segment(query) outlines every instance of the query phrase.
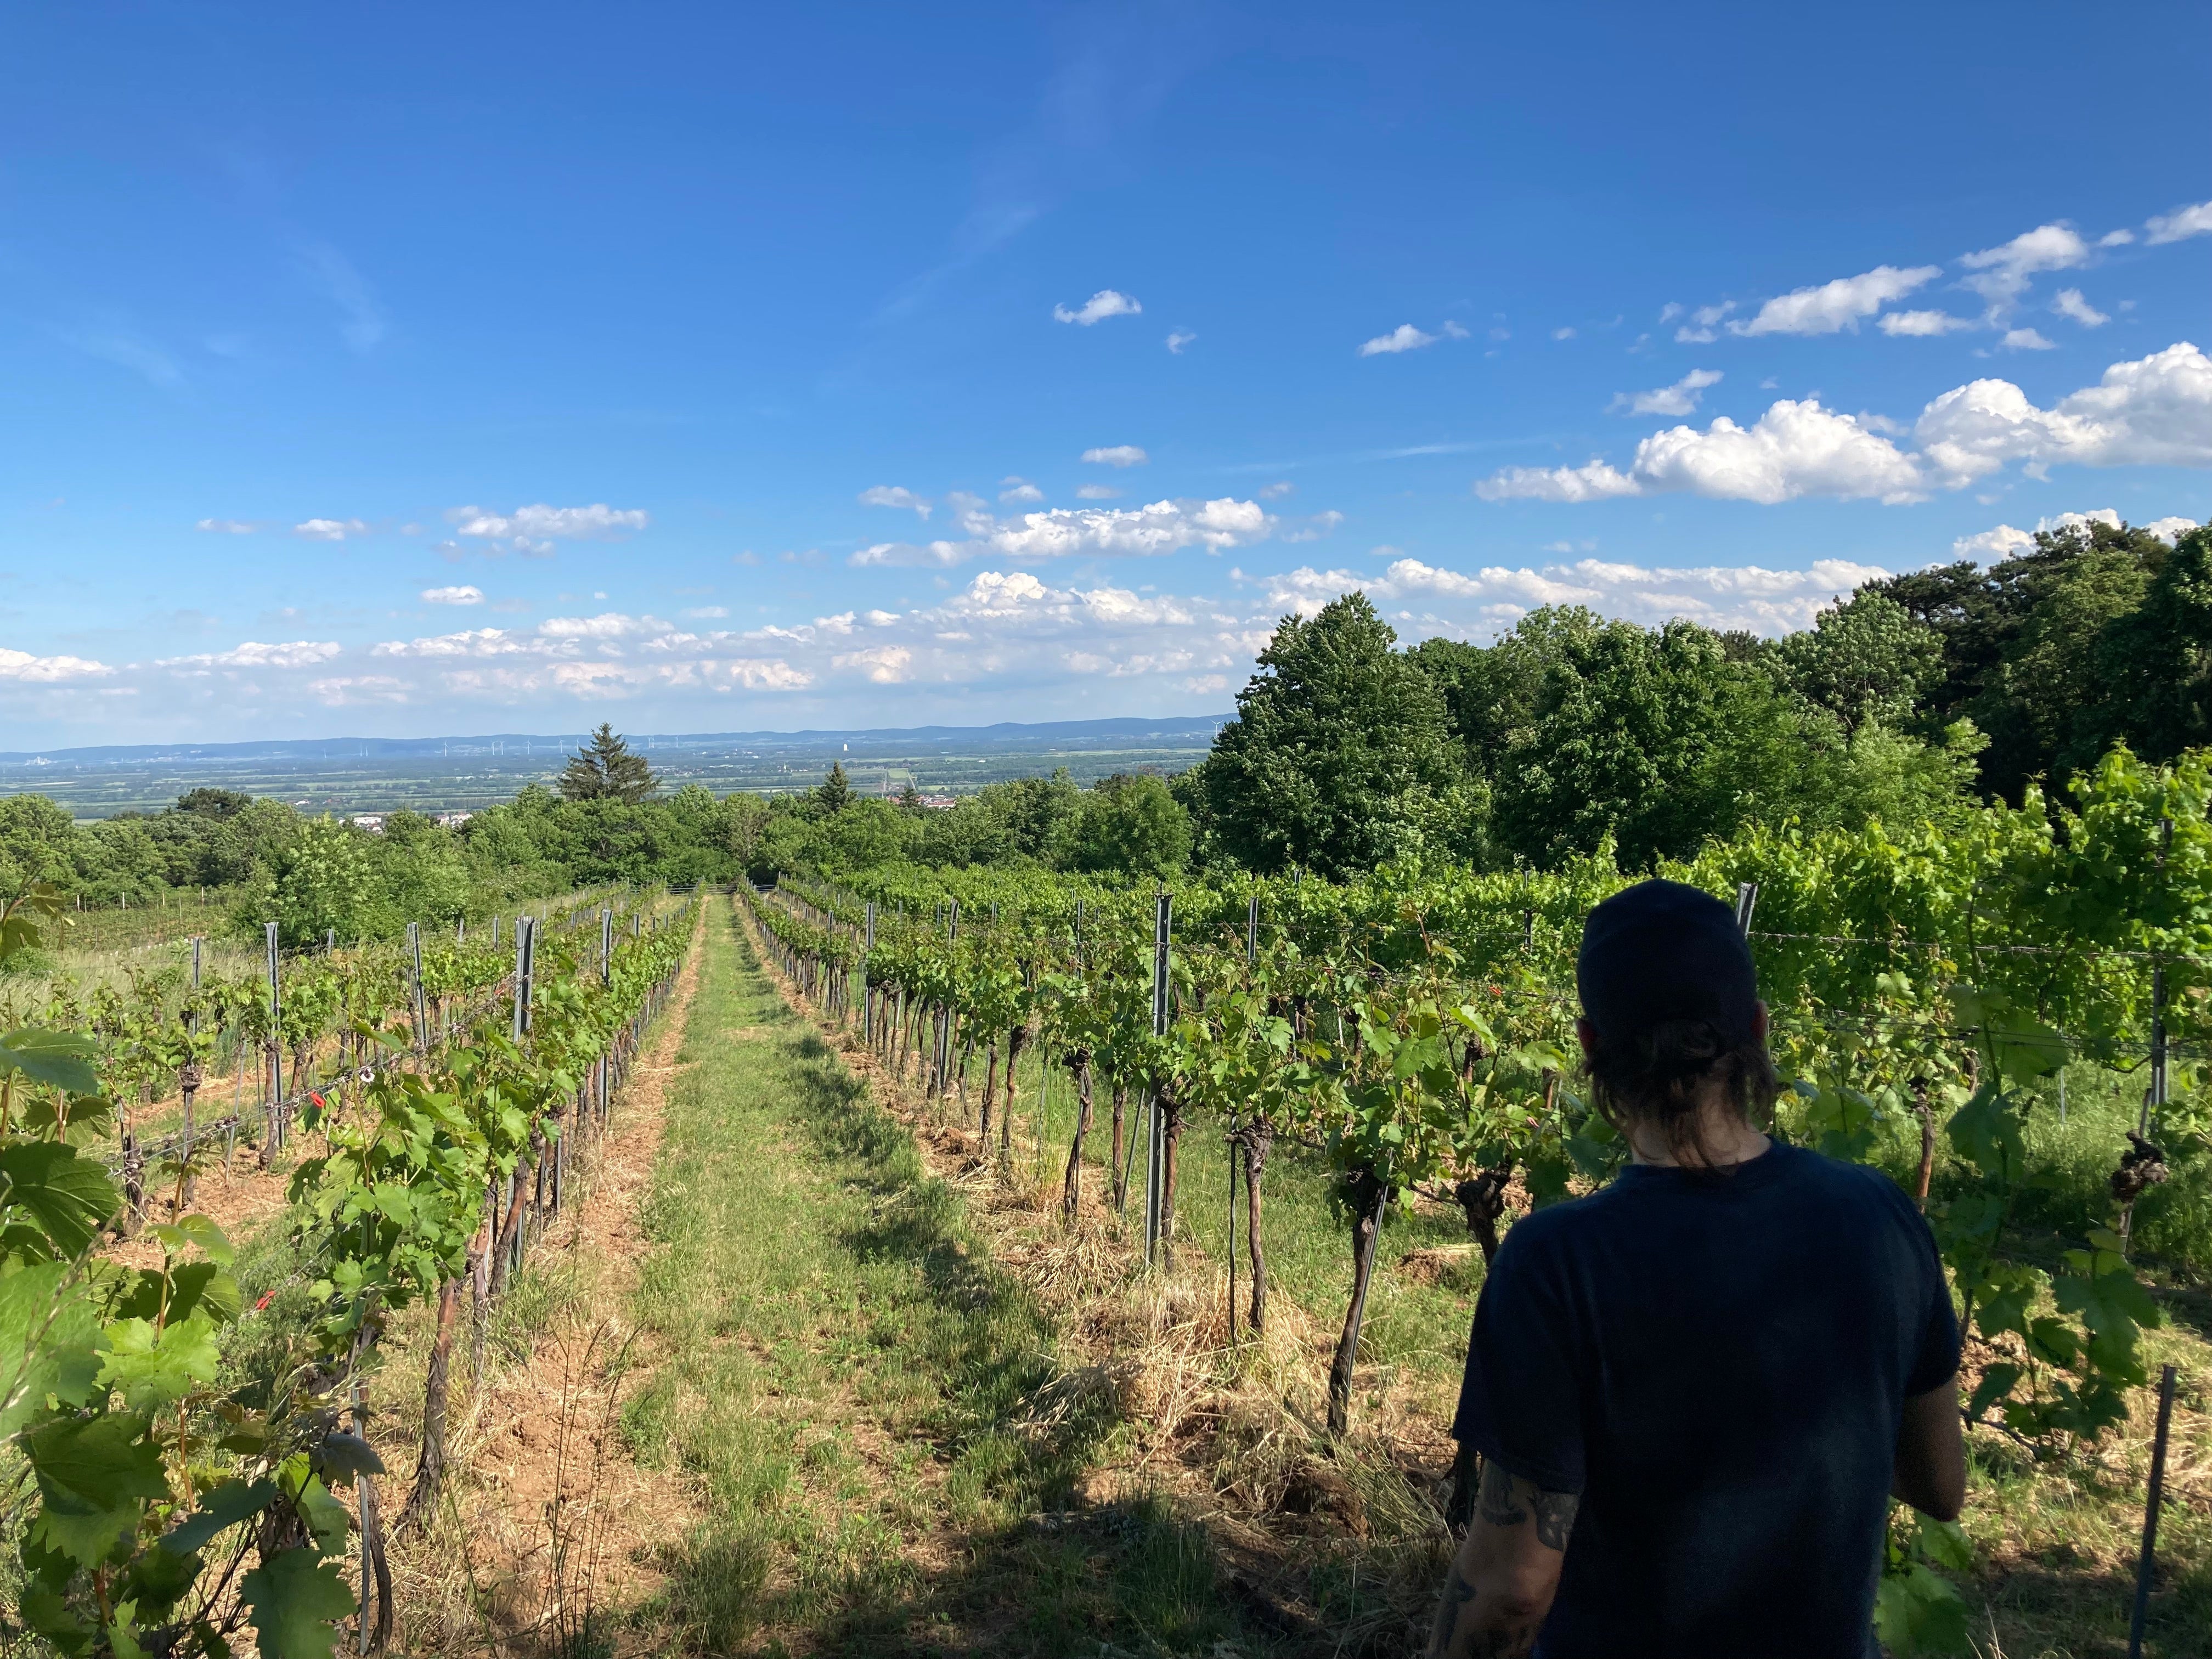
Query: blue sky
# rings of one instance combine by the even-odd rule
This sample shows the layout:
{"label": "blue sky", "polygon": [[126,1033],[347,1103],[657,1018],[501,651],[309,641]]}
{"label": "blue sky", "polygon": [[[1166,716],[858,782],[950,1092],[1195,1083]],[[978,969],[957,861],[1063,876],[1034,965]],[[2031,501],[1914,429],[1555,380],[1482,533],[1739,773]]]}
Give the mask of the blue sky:
{"label": "blue sky", "polygon": [[1782,631],[1871,572],[1982,556],[2069,512],[2154,522],[2212,518],[2212,166],[2197,103],[2158,67],[2207,60],[2212,16],[2202,5],[1751,7],[848,6],[71,6],[11,13],[0,118],[0,745],[569,728],[595,720],[656,732],[1029,720],[1225,709],[1277,617],[1364,586],[1407,636],[1486,637],[1547,601]]}

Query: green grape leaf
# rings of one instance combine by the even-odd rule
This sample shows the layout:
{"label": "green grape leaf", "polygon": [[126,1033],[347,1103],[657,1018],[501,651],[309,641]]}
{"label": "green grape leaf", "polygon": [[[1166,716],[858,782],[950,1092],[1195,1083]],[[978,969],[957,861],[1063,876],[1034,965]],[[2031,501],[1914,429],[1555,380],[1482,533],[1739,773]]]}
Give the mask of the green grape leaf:
{"label": "green grape leaf", "polygon": [[1970,1571],[1973,1562],[1972,1546],[1959,1522],[1938,1521],[1923,1513],[1917,1516],[1918,1531],[1915,1547],[1921,1557],[1935,1565],[1958,1571]]}
{"label": "green grape leaf", "polygon": [[0,1073],[17,1073],[33,1082],[55,1087],[71,1096],[96,1095],[100,1085],[93,1062],[100,1054],[99,1044],[91,1038],[37,1028],[23,1028],[0,1034]]}
{"label": "green grape leaf", "polygon": [[384,1463],[367,1441],[358,1435],[343,1431],[332,1431],[313,1449],[313,1463],[319,1473],[337,1484],[346,1484],[360,1474],[381,1474],[386,1473]]}
{"label": "green grape leaf", "polygon": [[1946,1129],[1954,1150],[1978,1167],[1986,1180],[2007,1185],[2017,1178],[2026,1153],[2018,1115],[2008,1099],[1993,1081],[1985,1083],[1949,1120]]}
{"label": "green grape leaf", "polygon": [[210,1261],[228,1267],[234,1261],[234,1249],[219,1226],[204,1214],[188,1213],[172,1224],[161,1224],[150,1230],[173,1255],[187,1246],[197,1249]]}
{"label": "green grape leaf", "polygon": [[1990,1407],[2005,1399],[2023,1374],[2022,1368],[2011,1363],[1999,1362],[1990,1365],[1974,1389],[1966,1407],[1966,1414],[1970,1420],[1979,1422]]}
{"label": "green grape leaf", "polygon": [[240,1582],[240,1601],[252,1608],[261,1659],[329,1659],[339,1634],[333,1622],[354,1611],[356,1603],[336,1565],[321,1562],[313,1548],[289,1549],[265,1559]]}
{"label": "green grape leaf", "polygon": [[216,1381],[220,1363],[212,1322],[202,1314],[158,1328],[141,1318],[112,1322],[102,1334],[108,1352],[99,1379],[103,1384],[123,1392],[132,1410],[147,1410],[171,1405]]}
{"label": "green grape leaf", "polygon": [[1879,1587],[1875,1617],[1875,1630],[1883,1644],[1901,1659],[1907,1656],[1956,1654],[1967,1650],[1970,1609],[1954,1586],[1926,1566],[1913,1561],[1902,1572],[1885,1574]]}
{"label": "green grape leaf", "polygon": [[0,1434],[11,1434],[45,1408],[49,1395],[65,1405],[82,1406],[90,1400],[102,1358],[96,1348],[100,1317],[87,1287],[67,1264],[49,1262],[27,1267],[0,1279]]}
{"label": "green grape leaf", "polygon": [[20,1209],[46,1234],[56,1256],[72,1259],[85,1251],[120,1205],[119,1198],[104,1168],[65,1145],[43,1141],[18,1143],[0,1148],[0,1203]]}
{"label": "green grape leaf", "polygon": [[161,1536],[160,1549],[179,1554],[194,1554],[222,1531],[265,1509],[281,1495],[276,1484],[264,1480],[250,1482],[234,1479],[222,1483],[201,1496],[199,1507],[180,1524]]}
{"label": "green grape leaf", "polygon": [[32,1465],[44,1503],[33,1530],[46,1546],[89,1569],[101,1563],[137,1526],[143,1500],[161,1500],[170,1496],[159,1449],[147,1436],[148,1424],[132,1414],[110,1413],[87,1419],[60,1419],[30,1431],[21,1443]]}

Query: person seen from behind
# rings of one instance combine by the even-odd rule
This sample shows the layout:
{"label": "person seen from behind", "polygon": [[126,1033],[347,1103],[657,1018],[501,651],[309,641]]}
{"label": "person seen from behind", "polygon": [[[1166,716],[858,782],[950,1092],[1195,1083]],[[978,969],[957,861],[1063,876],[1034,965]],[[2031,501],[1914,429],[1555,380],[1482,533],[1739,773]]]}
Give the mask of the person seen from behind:
{"label": "person seen from behind", "polygon": [[1589,915],[1577,964],[1580,1038],[1595,1105],[1626,1138],[1632,1160],[1601,1191],[1529,1214],[1509,1231],[1480,1296],[1454,1435],[1481,1460],[1475,1514],[1447,1580],[1431,1644],[1431,1659],[1534,1655],[1539,1659],[1867,1659],[1890,1498],[1942,1520],[1956,1518],[1965,1498],[1957,1322],[1931,1232],[1911,1200],[1883,1173],[1778,1143],[1759,1130],[1778,1091],[1750,951],[1728,907],[1698,889],[1652,879],[1609,898]]}

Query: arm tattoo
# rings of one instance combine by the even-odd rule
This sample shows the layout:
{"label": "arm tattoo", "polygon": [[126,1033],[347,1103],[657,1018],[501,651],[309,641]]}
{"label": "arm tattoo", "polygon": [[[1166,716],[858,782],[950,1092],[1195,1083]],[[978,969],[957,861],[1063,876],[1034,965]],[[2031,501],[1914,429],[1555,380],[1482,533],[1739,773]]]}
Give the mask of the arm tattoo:
{"label": "arm tattoo", "polygon": [[1475,1597],[1475,1589],[1464,1577],[1455,1561],[1438,1609],[1428,1650],[1430,1659],[1447,1659],[1461,1612]]}
{"label": "arm tattoo", "polygon": [[1481,1521],[1499,1527],[1515,1527],[1534,1514],[1536,1539],[1545,1547],[1565,1552],[1578,1505],[1578,1494],[1550,1491],[1513,1474],[1495,1462],[1486,1459],[1478,1496],[1478,1510]]}

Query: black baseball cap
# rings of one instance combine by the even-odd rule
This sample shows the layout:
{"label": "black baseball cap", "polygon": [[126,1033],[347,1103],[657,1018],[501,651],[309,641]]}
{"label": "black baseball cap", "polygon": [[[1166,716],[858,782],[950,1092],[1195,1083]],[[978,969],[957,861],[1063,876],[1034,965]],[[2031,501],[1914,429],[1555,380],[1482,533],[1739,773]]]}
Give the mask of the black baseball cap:
{"label": "black baseball cap", "polygon": [[1607,1042],[1632,1042],[1663,1022],[1704,1021],[1730,1048],[1755,1040],[1758,993],[1755,969],[1747,944],[1729,907],[1704,890],[1671,881],[1651,878],[1628,888],[1596,905],[1587,919],[1577,961],[1577,983],[1584,1015]]}

